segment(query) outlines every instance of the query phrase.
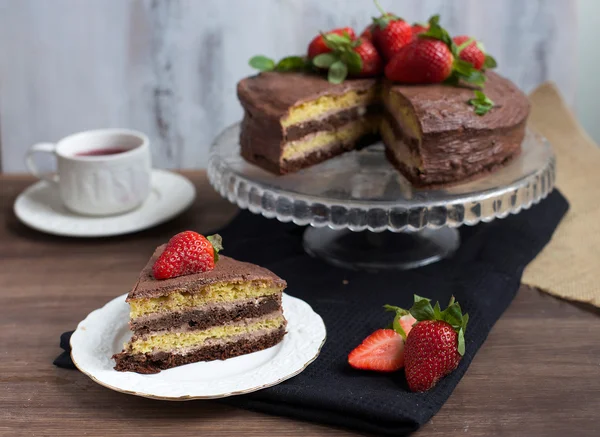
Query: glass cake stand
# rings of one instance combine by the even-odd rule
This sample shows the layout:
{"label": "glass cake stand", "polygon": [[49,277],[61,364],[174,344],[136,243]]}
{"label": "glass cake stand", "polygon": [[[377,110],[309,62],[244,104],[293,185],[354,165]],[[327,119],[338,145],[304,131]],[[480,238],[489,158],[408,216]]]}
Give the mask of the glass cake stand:
{"label": "glass cake stand", "polygon": [[293,174],[277,176],[245,161],[239,154],[239,123],[224,129],[211,148],[208,170],[209,181],[219,193],[233,203],[256,214],[307,227],[303,238],[304,248],[310,254],[338,266],[371,270],[386,269],[410,269],[428,264],[449,256],[459,247],[460,241],[456,227],[486,222],[517,213],[546,197],[555,185],[555,158],[550,144],[540,136],[528,130],[523,143],[521,155],[504,168],[474,181],[441,189],[415,189],[385,158],[382,143],[343,155]]}

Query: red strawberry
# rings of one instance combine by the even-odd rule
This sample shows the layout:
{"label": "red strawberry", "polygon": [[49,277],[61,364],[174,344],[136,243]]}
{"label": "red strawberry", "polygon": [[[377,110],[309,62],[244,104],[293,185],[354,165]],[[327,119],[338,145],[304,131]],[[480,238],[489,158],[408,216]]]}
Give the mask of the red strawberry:
{"label": "red strawberry", "polygon": [[385,68],[385,76],[389,79],[393,81],[415,84],[430,83],[439,83],[447,79],[452,73],[454,58],[448,46],[442,41],[429,38],[418,38],[400,49],[396,55],[389,61]]}
{"label": "red strawberry", "polygon": [[392,372],[401,369],[404,364],[404,341],[400,334],[391,329],[379,329],[370,335],[357,347],[348,355],[348,362],[353,368],[367,370],[372,370],[382,372]]}
{"label": "red strawberry", "polygon": [[[458,46],[459,54],[459,58],[463,60],[472,64],[475,69],[480,70],[482,69],[485,61],[486,56],[484,52],[479,48],[477,41],[467,36],[463,35],[461,36],[457,36],[453,38],[454,43]],[[463,47],[461,51],[461,46],[469,40],[473,41],[465,47]]]}
{"label": "red strawberry", "polygon": [[414,38],[419,34],[426,32],[428,29],[429,31],[429,26],[427,25],[422,24],[418,23],[414,23],[411,27],[412,33]]}
{"label": "red strawberry", "polygon": [[373,36],[372,33],[374,25],[372,24],[368,26],[367,26],[360,35],[359,37],[363,39],[367,39],[371,41],[372,41]]}
{"label": "red strawberry", "polygon": [[459,305],[452,298],[447,309],[441,312],[439,303],[432,307],[430,301],[415,295],[415,303],[410,311],[418,321],[412,328],[407,338],[405,348],[405,373],[409,387],[414,392],[422,392],[431,389],[440,379],[456,369],[465,351],[464,336],[468,320],[468,314],[463,315]]}
{"label": "red strawberry", "polygon": [[[328,53],[332,51],[332,50],[326,43],[322,35],[317,35],[310,43],[308,49],[308,57],[312,59],[318,55],[324,53]],[[343,28],[335,29],[325,33],[326,34],[336,34],[342,36],[347,35],[351,40],[355,40],[355,33],[353,29],[349,27],[345,27]]]}
{"label": "red strawberry", "polygon": [[361,37],[359,40],[359,45],[354,48],[354,51],[361,57],[362,64],[359,72],[357,73],[350,72],[351,76],[366,77],[375,76],[381,74],[383,70],[383,62],[377,50],[370,40]]}
{"label": "red strawberry", "polygon": [[168,242],[163,252],[155,262],[152,268],[154,278],[160,280],[196,273],[208,271],[213,269],[218,258],[218,251],[222,250],[221,237],[217,235],[206,237],[190,230],[175,235]]}
{"label": "red strawberry", "polygon": [[410,25],[400,18],[390,13],[386,13],[382,11],[382,15],[378,18],[374,18],[374,24],[372,32],[374,42],[377,48],[382,54],[385,60],[388,61],[404,46],[412,40],[412,31]]}
{"label": "red strawberry", "polygon": [[324,39],[328,47],[333,51],[329,53],[323,53],[312,59],[312,63],[316,68],[328,70],[328,80],[332,83],[342,83],[348,75],[355,77],[364,77],[375,76],[381,74],[383,69],[383,62],[372,42],[367,39],[361,38],[352,41],[348,37],[336,35],[324,35]]}

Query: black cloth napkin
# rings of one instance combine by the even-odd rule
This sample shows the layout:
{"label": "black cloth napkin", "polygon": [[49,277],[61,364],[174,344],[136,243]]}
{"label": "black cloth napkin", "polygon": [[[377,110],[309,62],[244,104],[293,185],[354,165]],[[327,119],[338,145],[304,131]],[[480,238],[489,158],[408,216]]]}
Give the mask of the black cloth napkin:
{"label": "black cloth napkin", "polygon": [[[401,435],[413,431],[426,422],[440,409],[462,377],[493,325],[512,301],[520,285],[520,278],[525,267],[544,247],[568,208],[567,200],[556,190],[545,200],[528,210],[501,220],[460,229],[462,242],[460,248],[452,258],[416,270],[373,273],[340,269],[308,256],[301,247],[303,229],[293,224],[285,224],[243,211],[222,231],[226,255],[267,267],[288,281],[287,293],[305,300],[323,317],[327,330],[327,340],[318,359],[299,375],[276,386],[247,395],[226,398],[223,402],[249,409],[387,435]],[[381,374],[352,370],[347,363],[347,354],[374,330],[386,326],[391,320],[392,315],[383,311],[381,306],[387,303],[407,308],[411,306],[414,293],[446,304],[452,294],[470,316],[466,337],[466,352],[457,370],[440,381],[436,387],[425,393],[410,393],[402,371],[391,374]],[[73,368],[67,352],[54,361],[60,367]],[[61,337],[61,346],[68,351],[68,332]]]}

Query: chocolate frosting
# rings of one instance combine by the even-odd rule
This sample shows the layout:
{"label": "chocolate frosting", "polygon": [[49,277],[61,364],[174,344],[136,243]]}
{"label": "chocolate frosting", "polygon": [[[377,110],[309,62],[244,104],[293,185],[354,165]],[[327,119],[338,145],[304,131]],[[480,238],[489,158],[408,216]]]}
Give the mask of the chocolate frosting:
{"label": "chocolate frosting", "polygon": [[486,72],[485,94],[496,104],[486,115],[478,116],[467,102],[475,96],[473,88],[465,86],[458,87],[439,84],[425,85],[405,85],[385,83],[384,92],[400,93],[409,104],[419,121],[422,133],[425,135],[442,132],[470,130],[490,130],[508,128],[521,124],[528,116],[530,107],[527,97],[509,80],[493,72]]}
{"label": "chocolate frosting", "polygon": [[325,95],[342,95],[350,91],[360,91],[367,90],[377,84],[377,79],[353,79],[347,80],[340,84],[331,84],[321,75],[292,72],[281,73],[276,72],[265,72],[243,79],[237,84],[237,96],[246,110],[254,111],[262,117],[269,117],[278,120],[287,114],[291,107],[300,103],[313,100]]}
{"label": "chocolate frosting", "polygon": [[209,271],[162,280],[156,280],[152,274],[152,267],[155,261],[165,249],[166,244],[158,247],[149,261],[140,274],[137,282],[128,295],[127,300],[143,298],[153,298],[167,295],[175,291],[184,291],[192,294],[197,293],[205,286],[221,282],[237,282],[262,281],[271,282],[274,287],[286,287],[286,282],[270,271],[254,264],[243,262],[224,256],[220,255],[214,269]]}

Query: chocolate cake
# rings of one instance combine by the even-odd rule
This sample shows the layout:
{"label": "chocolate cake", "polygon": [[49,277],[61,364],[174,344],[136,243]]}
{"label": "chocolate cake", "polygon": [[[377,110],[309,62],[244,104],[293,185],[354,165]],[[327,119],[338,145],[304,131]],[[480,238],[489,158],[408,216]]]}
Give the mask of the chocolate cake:
{"label": "chocolate cake", "polygon": [[255,265],[220,256],[213,270],[159,281],[152,276],[152,266],[164,249],[164,245],[158,248],[140,275],[136,284],[127,297],[130,308],[130,325],[133,335],[122,352],[114,355],[116,370],[143,373],[156,373],[162,370],[181,365],[201,361],[221,360],[265,349],[275,345],[283,339],[287,322],[283,315],[281,301],[286,282],[268,270]]}
{"label": "chocolate cake", "polygon": [[286,174],[318,163],[342,153],[373,142],[381,136],[387,150],[386,154],[391,163],[416,186],[442,185],[470,179],[501,167],[520,152],[529,106],[526,96],[510,81],[492,72],[487,72],[485,92],[495,103],[494,108],[482,116],[476,114],[468,102],[473,96],[473,89],[466,86],[450,86],[441,84],[419,85],[401,85],[375,79],[351,79],[339,84],[331,84],[323,77],[311,74],[267,72],[241,80],[238,85],[238,96],[245,111],[240,134],[241,154],[247,160],[277,174]]}

